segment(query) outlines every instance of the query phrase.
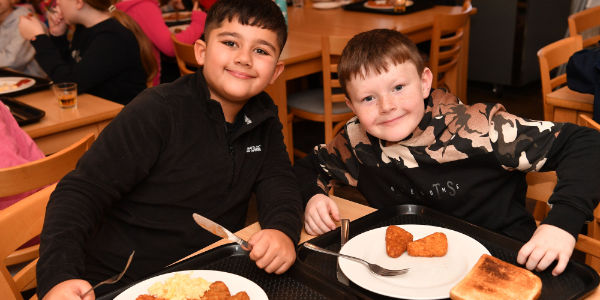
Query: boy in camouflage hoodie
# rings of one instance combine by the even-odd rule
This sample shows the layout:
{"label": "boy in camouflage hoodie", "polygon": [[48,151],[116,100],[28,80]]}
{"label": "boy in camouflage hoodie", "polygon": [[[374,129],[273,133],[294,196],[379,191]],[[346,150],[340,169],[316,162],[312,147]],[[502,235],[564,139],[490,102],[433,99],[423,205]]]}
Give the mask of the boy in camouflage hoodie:
{"label": "boy in camouflage hoodie", "polygon": [[[295,168],[306,205],[305,214],[305,228],[309,234],[320,234],[336,228],[334,221],[340,220],[338,208],[327,194],[333,180],[356,187],[367,199],[370,205],[379,209],[400,204],[417,204],[427,206],[484,227],[527,242],[520,250],[517,261],[530,269],[544,270],[554,261],[559,260],[552,272],[556,276],[563,272],[572,253],[576,238],[585,221],[590,221],[600,193],[596,179],[600,170],[600,133],[571,124],[529,120],[507,113],[501,104],[482,104],[464,105],[453,95],[442,89],[431,90],[432,72],[425,66],[414,44],[400,33],[392,30],[377,29],[356,35],[344,49],[338,68],[339,79],[347,97],[346,102],[356,115],[329,144],[317,146],[312,154],[297,162]],[[525,207],[526,172],[556,170],[559,180],[550,202],[554,207],[538,228]]]}

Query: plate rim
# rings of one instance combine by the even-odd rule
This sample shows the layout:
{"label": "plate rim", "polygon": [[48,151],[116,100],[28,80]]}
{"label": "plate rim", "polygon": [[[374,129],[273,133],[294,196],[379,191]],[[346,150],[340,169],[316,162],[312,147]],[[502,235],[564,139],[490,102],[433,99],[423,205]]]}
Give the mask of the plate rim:
{"label": "plate rim", "polygon": [[[412,295],[401,294],[397,293],[388,293],[376,287],[369,286],[369,282],[365,283],[358,280],[356,274],[352,274],[348,269],[348,263],[355,263],[339,258],[338,257],[338,262],[342,271],[353,282],[360,287],[377,294],[391,297],[411,299],[444,299],[449,298],[449,288],[447,294],[434,295],[430,294],[416,297]],[[474,246],[483,253],[491,255],[488,249],[478,241],[471,237],[459,231],[448,228],[438,226],[423,224],[391,224],[404,228],[409,227],[406,230],[412,233],[410,227],[419,227],[421,231],[425,229],[430,232],[429,234],[436,232],[452,232],[453,235],[457,233],[460,238],[465,238],[472,241]],[[349,249],[352,245],[351,241],[359,236],[373,234],[377,231],[384,231],[387,227],[392,225],[388,225],[371,229],[361,233],[351,239],[344,245],[340,251],[340,253],[352,255],[354,253],[348,253]],[[461,279],[467,274],[479,258],[479,256],[477,257],[469,258],[468,266],[467,266]],[[383,247],[385,247],[384,239],[382,239],[383,243]],[[365,266],[365,272],[369,273]],[[381,285],[389,285],[389,283],[385,283]],[[382,252],[386,252],[384,248]]]}
{"label": "plate rim", "polygon": [[36,81],[35,79],[30,77],[12,76],[4,76],[0,77],[0,85],[2,82],[2,80],[13,80],[18,82],[19,81],[24,79],[28,79],[31,81],[27,83],[20,86],[13,90],[4,91],[0,91],[0,95],[12,93],[24,90],[31,87],[35,85]]}
{"label": "plate rim", "polygon": [[[178,273],[192,273],[192,275],[200,274],[193,277],[201,277],[210,282],[213,282],[219,280],[225,282],[228,286],[230,288],[228,281],[232,279],[241,280],[246,283],[248,283],[248,287],[243,291],[249,292],[247,291],[252,290],[260,296],[251,299],[254,300],[255,298],[262,299],[268,299],[266,292],[255,282],[247,278],[237,274],[225,271],[204,269],[189,269],[185,270],[182,270],[165,273],[150,277],[136,283],[115,296],[114,300],[129,300],[129,298],[121,298],[128,296],[128,294],[142,288],[142,285],[149,285],[148,287],[159,280],[163,280]],[[221,276],[226,278],[209,279],[205,276],[209,277],[216,276]],[[147,293],[147,289],[146,287],[145,293]],[[136,293],[136,297],[140,295]]]}

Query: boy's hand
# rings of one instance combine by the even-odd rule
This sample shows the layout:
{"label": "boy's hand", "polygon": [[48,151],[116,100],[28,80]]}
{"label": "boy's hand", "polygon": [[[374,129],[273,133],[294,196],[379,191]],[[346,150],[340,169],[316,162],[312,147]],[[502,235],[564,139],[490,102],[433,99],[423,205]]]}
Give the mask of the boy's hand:
{"label": "boy's hand", "polygon": [[546,224],[542,224],[536,230],[532,237],[520,250],[516,261],[520,264],[525,264],[526,269],[541,271],[545,270],[554,260],[558,260],[556,267],[552,270],[552,275],[556,276],[561,274],[564,271],[571,256],[576,242],[575,238],[568,232],[555,226]]}
{"label": "boy's hand", "polygon": [[264,229],[252,235],[248,242],[253,247],[249,255],[251,259],[255,261],[257,266],[269,273],[281,274],[291,267],[295,260],[296,254],[294,245],[291,239],[281,231],[273,229]]}
{"label": "boy's hand", "polygon": [[61,300],[68,300],[72,299],[83,300],[91,300],[95,299],[95,295],[93,291],[89,293],[83,298],[81,296],[92,287],[89,282],[79,279],[70,279],[62,282],[56,285],[44,296],[43,300],[50,300],[54,299]]}
{"label": "boy's hand", "polygon": [[316,194],[307,203],[305,211],[305,229],[308,234],[313,235],[319,235],[329,231],[333,230],[337,227],[335,221],[340,221],[339,210],[335,202],[327,196],[322,194]]}

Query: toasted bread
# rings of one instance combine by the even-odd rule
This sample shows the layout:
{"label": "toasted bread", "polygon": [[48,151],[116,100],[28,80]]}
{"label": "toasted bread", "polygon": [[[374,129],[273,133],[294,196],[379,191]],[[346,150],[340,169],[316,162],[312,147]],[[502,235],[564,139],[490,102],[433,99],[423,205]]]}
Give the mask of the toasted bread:
{"label": "toasted bread", "polygon": [[408,253],[410,256],[433,257],[438,257],[445,256],[448,250],[448,243],[447,238],[445,234],[440,232],[436,232],[418,240],[408,243],[407,248]]}
{"label": "toasted bread", "polygon": [[399,227],[394,225],[387,226],[385,239],[386,245],[386,251],[389,256],[394,258],[398,257],[404,253],[407,248],[407,244],[413,240],[413,235],[409,232]]}
{"label": "toasted bread", "polygon": [[464,278],[455,286],[450,290],[450,298],[454,300],[467,300],[476,299],[480,300],[497,299],[510,299],[529,300],[536,299],[541,295],[542,283],[540,278],[528,270],[514,265],[489,255],[483,254],[474,266]]}

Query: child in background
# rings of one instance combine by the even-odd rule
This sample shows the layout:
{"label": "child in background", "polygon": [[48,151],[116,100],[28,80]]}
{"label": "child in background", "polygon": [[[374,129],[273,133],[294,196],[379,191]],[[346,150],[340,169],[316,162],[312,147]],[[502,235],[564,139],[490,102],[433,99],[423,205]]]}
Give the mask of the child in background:
{"label": "child in background", "polygon": [[[134,33],[118,21],[130,18],[125,14],[115,9],[110,0],[58,0],[55,13],[48,14],[49,24],[49,36],[45,33],[40,23],[32,17],[21,16],[19,29],[24,39],[30,40],[36,51],[35,58],[44,70],[54,82],[77,82],[79,93],[88,93],[123,104],[127,103],[146,87],[147,77],[153,76],[152,71],[157,69],[151,53],[147,55],[151,59],[144,59],[140,51],[144,49],[139,43]],[[67,40],[67,25],[77,25],[71,41]],[[129,25],[136,25],[132,19]],[[154,63],[153,68],[150,64]]]}
{"label": "child in background", "polygon": [[39,77],[46,77],[46,74],[34,59],[35,51],[27,39],[25,39],[20,35],[18,30],[19,18],[22,16],[27,16],[34,13],[25,7],[15,7],[13,0],[0,0],[0,67],[7,67],[26,74]]}
{"label": "child in background", "polygon": [[[165,55],[171,57],[175,56],[174,46],[171,37],[171,33],[164,20],[157,0],[124,0],[117,3],[116,7],[127,14],[135,20],[142,30],[152,43],[153,47],[153,54],[158,66],[161,65],[159,51]],[[190,25],[184,30],[174,35],[178,40],[184,43],[192,44],[203,34],[206,16],[206,13],[198,9],[198,5],[195,1],[192,12]],[[160,82],[160,70],[159,75],[155,77],[153,84],[157,86]]]}
{"label": "child in background", "polygon": [[[259,267],[270,273],[283,273],[293,264],[301,227],[302,203],[285,147],[276,107],[263,89],[281,74],[284,65],[278,59],[287,37],[286,24],[278,7],[270,0],[219,0],[208,12],[205,41],[196,41],[195,48],[197,60],[204,67],[196,73],[146,90],[133,100],[104,130],[79,162],[76,169],[60,181],[49,202],[41,238],[40,257],[37,267],[38,296],[47,300],[72,298],[77,299],[93,285],[119,272],[131,251],[136,252],[129,269],[119,283],[100,287],[93,292],[98,295],[118,288],[156,272],[168,265],[218,240],[214,235],[196,225],[191,214],[196,212],[234,231],[244,228],[250,194],[256,194],[261,230],[247,240],[252,247],[249,256]],[[91,294],[84,299],[93,299]]]}
{"label": "child in background", "polygon": [[[295,169],[306,205],[305,228],[309,234],[321,234],[335,228],[334,220],[339,220],[339,210],[327,194],[333,180],[354,186],[366,197],[370,205],[379,209],[400,204],[417,204],[427,206],[484,227],[527,242],[519,252],[517,261],[530,269],[544,270],[554,261],[559,260],[552,272],[556,276],[564,271],[584,221],[592,220],[592,213],[599,201],[600,189],[597,180],[600,169],[600,137],[597,131],[571,124],[529,120],[507,113],[501,104],[482,104],[464,105],[454,96],[444,90],[431,90],[432,73],[424,64],[414,44],[398,31],[378,29],[356,35],[345,47],[338,66],[339,79],[347,97],[346,102],[356,115],[329,144],[317,146],[312,154],[296,162]],[[525,207],[526,172],[556,170],[559,180],[550,202],[554,207],[538,228]]]}

